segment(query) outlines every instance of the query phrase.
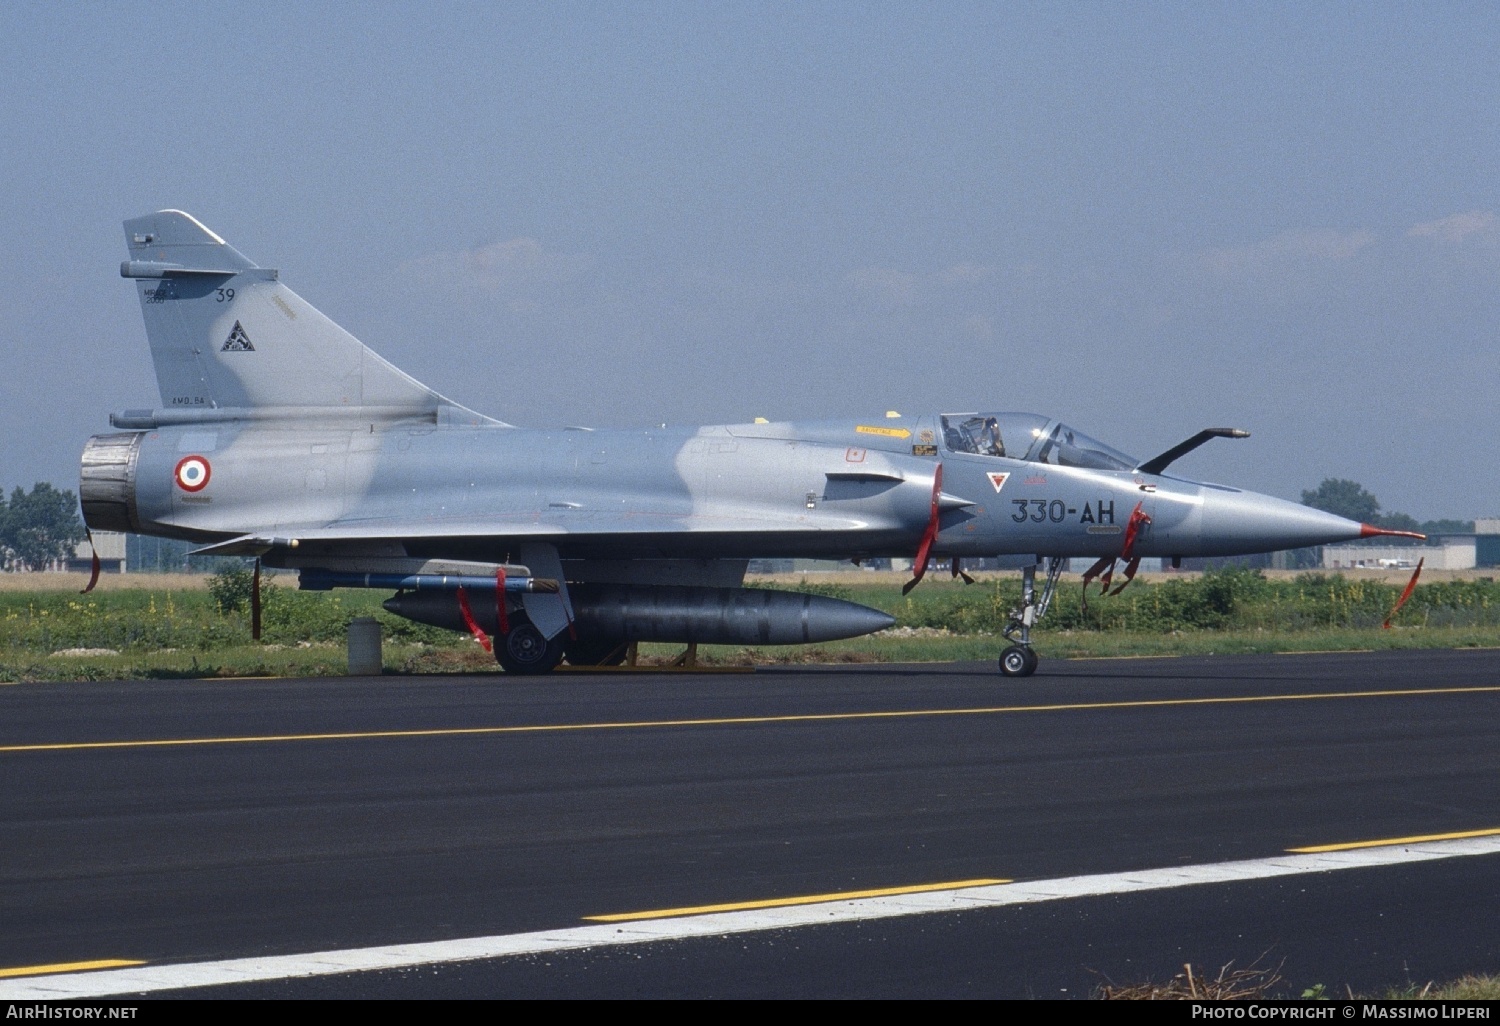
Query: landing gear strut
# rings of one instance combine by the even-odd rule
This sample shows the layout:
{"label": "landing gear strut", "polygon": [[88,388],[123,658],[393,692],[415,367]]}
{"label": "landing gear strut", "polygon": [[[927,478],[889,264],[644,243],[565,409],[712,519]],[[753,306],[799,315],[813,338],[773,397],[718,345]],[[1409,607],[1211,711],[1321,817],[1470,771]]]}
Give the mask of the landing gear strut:
{"label": "landing gear strut", "polygon": [[1047,564],[1047,574],[1040,601],[1036,598],[1036,565],[1023,568],[1022,595],[1022,606],[1013,612],[1002,633],[1012,644],[1003,651],[999,659],[999,669],[1004,676],[1023,677],[1032,675],[1040,662],[1031,644],[1030,633],[1032,627],[1045,615],[1056,589],[1064,561],[1064,557],[1049,557]]}

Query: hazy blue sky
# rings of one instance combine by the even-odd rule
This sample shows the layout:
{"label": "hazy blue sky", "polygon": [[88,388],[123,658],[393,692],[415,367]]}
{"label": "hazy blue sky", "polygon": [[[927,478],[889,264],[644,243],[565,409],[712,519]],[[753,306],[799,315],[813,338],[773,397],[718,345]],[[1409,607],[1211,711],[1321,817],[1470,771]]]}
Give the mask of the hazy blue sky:
{"label": "hazy blue sky", "polygon": [[1418,518],[1500,513],[1500,348],[1500,7],[1491,4],[1047,3],[32,4],[0,2],[0,209],[7,272],[0,287],[0,486],[47,480],[76,490],[77,452],[111,410],[157,404],[137,300],[119,273],[123,219],[168,206],[187,210],[409,373],[472,407],[521,425],[723,422],[978,408],[1051,412],[1127,451],[1147,456],[1210,424],[1249,428],[1250,441],[1213,443],[1177,465],[1182,472],[1294,498],[1326,476],[1351,477]]}

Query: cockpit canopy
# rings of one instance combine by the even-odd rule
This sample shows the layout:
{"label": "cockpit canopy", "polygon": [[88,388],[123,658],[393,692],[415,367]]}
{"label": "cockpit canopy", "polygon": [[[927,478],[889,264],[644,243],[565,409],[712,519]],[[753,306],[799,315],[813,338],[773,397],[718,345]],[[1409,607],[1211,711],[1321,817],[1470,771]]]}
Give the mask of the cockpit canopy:
{"label": "cockpit canopy", "polygon": [[1069,467],[1123,471],[1133,470],[1140,461],[1077,431],[1057,420],[1033,414],[1018,413],[943,414],[942,419],[945,445],[950,451]]}

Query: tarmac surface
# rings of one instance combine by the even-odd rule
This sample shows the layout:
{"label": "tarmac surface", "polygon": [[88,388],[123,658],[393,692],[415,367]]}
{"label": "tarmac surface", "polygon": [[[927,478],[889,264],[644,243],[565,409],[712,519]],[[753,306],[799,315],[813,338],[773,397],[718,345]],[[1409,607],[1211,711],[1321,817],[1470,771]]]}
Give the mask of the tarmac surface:
{"label": "tarmac surface", "polygon": [[[1500,651],[1411,652],[1044,662],[1035,678],[1002,679],[989,664],[774,668],[749,674],[667,673],[24,684],[0,687],[0,998],[28,979],[4,971],[120,959],[155,966],[574,929],[602,916],[996,880],[1033,881],[1269,859],[1293,849],[1500,832]],[[1288,993],[1320,983],[1334,994],[1500,969],[1500,853],[1020,904],[161,993],[165,996],[516,997],[555,996],[896,996],[1083,997],[1102,984],[1167,979],[1182,967],[1277,966]]]}

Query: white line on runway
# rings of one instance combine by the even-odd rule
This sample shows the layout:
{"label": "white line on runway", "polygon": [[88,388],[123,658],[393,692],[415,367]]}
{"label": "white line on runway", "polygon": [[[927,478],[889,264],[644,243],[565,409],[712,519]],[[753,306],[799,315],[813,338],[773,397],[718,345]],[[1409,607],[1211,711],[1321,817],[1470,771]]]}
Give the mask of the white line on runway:
{"label": "white line on runway", "polygon": [[0,1000],[66,1000],[390,969],[589,948],[664,941],[943,912],[963,911],[1072,898],[1137,892],[1500,853],[1500,837],[1494,836],[1312,854],[1292,854],[1266,859],[1096,875],[762,909],[444,941],[196,963],[174,964],[0,980]]}

